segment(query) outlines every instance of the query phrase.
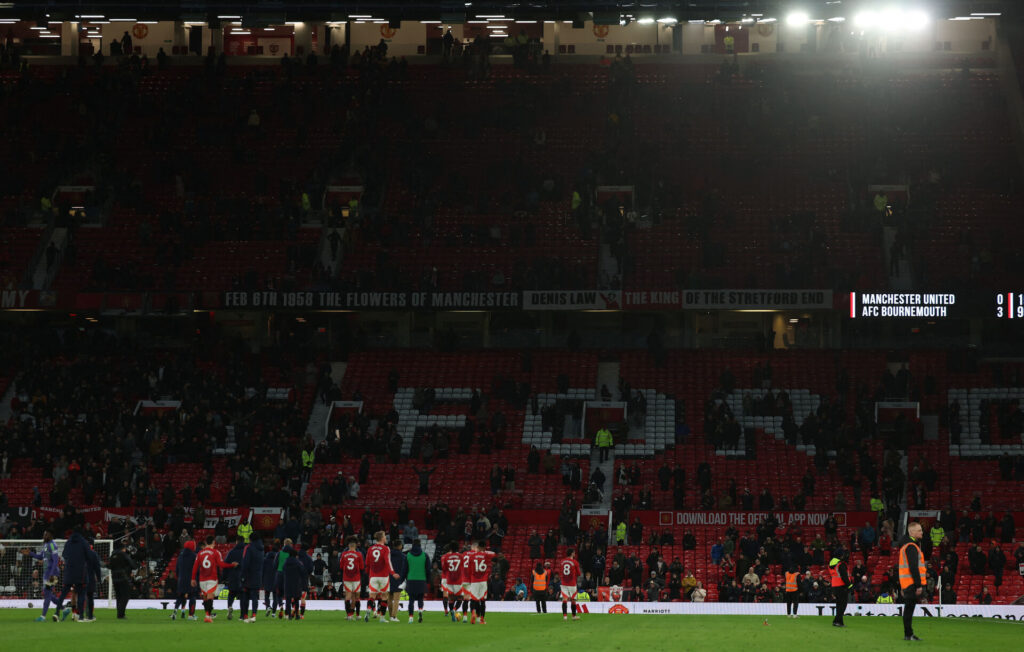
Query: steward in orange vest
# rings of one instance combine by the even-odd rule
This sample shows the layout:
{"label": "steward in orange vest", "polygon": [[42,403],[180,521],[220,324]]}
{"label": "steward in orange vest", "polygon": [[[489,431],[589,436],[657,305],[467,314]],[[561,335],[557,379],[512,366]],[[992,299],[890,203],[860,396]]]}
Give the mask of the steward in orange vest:
{"label": "steward in orange vest", "polygon": [[907,536],[899,540],[898,568],[900,585],[903,595],[904,606],[903,610],[904,640],[921,640],[914,634],[912,625],[914,612],[918,602],[926,599],[924,592],[927,570],[923,554],[918,543],[923,535],[923,529],[919,522],[910,522],[908,526]]}
{"label": "steward in orange vest", "polygon": [[852,585],[848,575],[846,560],[847,552],[838,549],[829,563],[832,591],[835,602],[835,614],[832,626],[839,627],[845,627],[844,616],[848,601],[849,589]]}
{"label": "steward in orange vest", "polygon": [[532,581],[531,588],[536,608],[536,613],[546,613],[547,589],[550,582],[550,569],[545,567],[538,563],[532,573]]}
{"label": "steward in orange vest", "polygon": [[785,573],[785,599],[787,611],[787,617],[792,618],[798,618],[797,613],[799,605],[799,574],[795,566],[791,566]]}

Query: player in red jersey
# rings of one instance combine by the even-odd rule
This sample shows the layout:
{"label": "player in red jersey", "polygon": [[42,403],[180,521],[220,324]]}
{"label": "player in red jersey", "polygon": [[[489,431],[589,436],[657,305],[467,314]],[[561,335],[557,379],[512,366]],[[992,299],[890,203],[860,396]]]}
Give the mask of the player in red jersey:
{"label": "player in red jersey", "polygon": [[449,551],[441,557],[442,581],[441,579],[442,602],[446,616],[450,616],[453,623],[458,621],[457,615],[460,605],[462,592],[462,559],[457,542],[452,542],[449,546]]}
{"label": "player in red jersey", "polygon": [[360,605],[359,596],[364,565],[363,555],[357,550],[358,540],[355,536],[350,536],[347,541],[348,549],[341,555],[340,564],[342,574],[347,620],[357,619],[360,611]]}
{"label": "player in red jersey", "polygon": [[472,555],[473,551],[471,546],[467,546],[460,554],[461,563],[459,572],[460,580],[461,612],[456,613],[456,620],[461,616],[462,622],[469,622],[471,608],[470,610],[471,599],[469,595],[470,574],[469,569],[472,562]]}
{"label": "player in red jersey", "polygon": [[205,612],[204,622],[212,623],[213,599],[215,595],[218,583],[218,572],[220,568],[229,568],[238,566],[236,562],[228,563],[224,562],[220,553],[214,546],[214,536],[207,536],[204,547],[197,556],[193,565],[191,585],[197,587],[197,578]]}
{"label": "player in red jersey", "polygon": [[475,624],[478,616],[480,624],[485,624],[487,585],[491,569],[491,560],[496,556],[494,552],[486,550],[487,542],[482,540],[473,544],[468,571],[469,580],[466,598],[470,600],[470,606],[472,611],[471,624]]}
{"label": "player in red jersey", "polygon": [[571,603],[572,616],[573,620],[579,620],[576,598],[578,577],[582,574],[581,569],[575,558],[575,551],[572,547],[566,550],[566,557],[558,562],[557,570],[559,574],[563,616],[563,622],[568,620],[567,607]]}
{"label": "player in red jersey", "polygon": [[379,620],[384,623],[388,622],[386,611],[390,595],[390,581],[391,577],[399,578],[391,563],[390,549],[387,544],[384,531],[377,531],[374,536],[375,543],[366,551],[365,562],[368,575],[369,611],[363,620],[368,621],[370,613],[374,611],[374,600],[378,603],[377,611]]}

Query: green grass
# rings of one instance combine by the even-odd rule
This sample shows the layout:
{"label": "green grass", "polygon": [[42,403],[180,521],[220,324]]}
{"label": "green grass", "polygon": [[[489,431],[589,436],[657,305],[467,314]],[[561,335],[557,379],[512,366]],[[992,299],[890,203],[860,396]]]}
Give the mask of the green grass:
{"label": "green grass", "polygon": [[424,624],[391,623],[347,622],[336,612],[310,612],[301,623],[260,618],[255,625],[226,620],[224,610],[214,624],[186,621],[170,621],[168,612],[153,610],[129,611],[127,620],[117,621],[110,609],[98,610],[95,623],[34,623],[38,610],[4,610],[0,614],[0,648],[6,652],[62,650],[156,650],[251,651],[262,650],[398,650],[409,652],[436,650],[494,650],[498,651],[560,649],[588,651],[685,650],[720,652],[734,650],[802,652],[806,650],[887,650],[909,648],[927,650],[1019,650],[1024,637],[1023,623],[976,619],[917,619],[915,629],[923,643],[904,643],[900,618],[887,617],[848,617],[847,629],[832,628],[830,617],[768,618],[768,626],[757,616],[584,615],[582,621],[563,623],[560,615],[492,614],[486,626],[456,625],[436,613],[426,614]]}

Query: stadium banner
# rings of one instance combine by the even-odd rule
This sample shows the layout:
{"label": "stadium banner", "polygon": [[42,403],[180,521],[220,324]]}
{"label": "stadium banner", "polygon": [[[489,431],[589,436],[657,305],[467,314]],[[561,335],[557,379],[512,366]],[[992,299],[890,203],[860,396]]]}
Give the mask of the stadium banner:
{"label": "stadium banner", "polygon": [[[47,522],[54,521],[62,517],[65,510],[61,507],[40,506],[31,508],[31,519],[40,519]],[[81,516],[85,523],[96,524],[104,520],[105,516],[105,512],[103,508],[98,506],[82,507],[76,509],[77,514]]]}
{"label": "stadium banner", "polygon": [[56,307],[56,293],[52,291],[24,290],[2,290],[0,293],[0,309],[5,310],[43,309]]}
{"label": "stadium banner", "polygon": [[146,400],[141,400],[137,402],[134,412],[136,416],[140,415],[147,416],[161,416],[175,412],[180,409],[181,401],[173,400],[160,400],[156,401]]}
{"label": "stadium banner", "polygon": [[283,513],[283,509],[278,507],[253,507],[249,509],[248,520],[255,530],[274,530],[278,525]]}
{"label": "stadium banner", "polygon": [[524,291],[522,304],[523,310],[620,310],[622,306],[621,292],[617,291]]}
{"label": "stadium banner", "polygon": [[613,523],[613,514],[611,510],[600,508],[588,508],[584,507],[578,512],[577,521],[577,525],[582,532],[594,531],[595,533],[604,528],[607,534],[606,540],[602,545],[607,546],[612,543]]}
{"label": "stadium banner", "polygon": [[796,309],[800,310],[833,309],[833,290],[819,289],[693,289],[683,291],[682,308],[692,310],[722,309],[727,310],[777,310]]}
{"label": "stadium banner", "polygon": [[[421,309],[452,310],[487,310],[518,309],[522,306],[520,292],[345,292],[311,291],[283,292],[271,291],[202,293],[203,308],[243,309],[360,310],[398,310]],[[206,305],[212,300],[220,305]]]}
{"label": "stadium banner", "polygon": [[[643,615],[743,615],[765,617],[785,617],[785,603],[779,603],[601,602],[580,602],[579,606],[584,614]],[[976,605],[958,604],[954,605],[920,604],[915,612],[915,618],[984,618],[1015,621],[1024,621],[1024,605]],[[847,605],[846,617],[902,617],[902,604],[858,604]],[[535,613],[535,603],[531,601],[509,601],[487,600],[488,611],[494,613]],[[333,611],[344,615],[345,605],[343,600],[310,600],[306,602],[306,611]],[[128,610],[169,610],[174,603],[173,599],[129,601]],[[800,605],[801,617],[818,616],[833,617],[834,604],[806,603]],[[37,608],[41,600],[5,599],[0,601],[0,608],[29,608],[30,603]],[[443,614],[443,604],[437,600],[427,600],[424,605],[426,613]],[[215,607],[226,608],[226,599],[215,599]],[[97,602],[96,609],[113,609],[106,603]],[[552,618],[557,618],[556,608],[552,606]],[[405,609],[405,601],[401,600],[399,610]]]}
{"label": "stadium banner", "polygon": [[137,515],[141,514],[143,518],[152,514],[152,508],[147,509],[146,507],[134,508],[109,507],[104,509],[103,521],[108,523],[117,519],[124,519],[136,525],[138,521]]}
{"label": "stadium banner", "polygon": [[771,513],[781,526],[822,526],[830,516],[835,518],[839,526],[860,527],[866,522],[876,523],[877,519],[873,512],[867,511],[820,512],[808,511],[801,512],[769,511],[675,511],[634,510],[630,516],[638,518],[643,525],[648,526],[666,527],[675,525],[688,526],[719,525],[724,527],[731,526],[755,526],[765,521]]}
{"label": "stadium banner", "polygon": [[205,529],[214,529],[221,518],[223,518],[229,528],[237,527],[243,519],[247,517],[249,510],[243,507],[209,507],[205,509],[205,520],[201,527]]}
{"label": "stadium banner", "polygon": [[623,305],[626,309],[639,310],[677,310],[681,308],[683,295],[682,291],[622,291]]}
{"label": "stadium banner", "polygon": [[[237,527],[243,518],[248,517],[250,507],[207,507],[205,511],[204,523],[197,526],[202,529],[211,529],[215,528],[219,519],[223,518],[229,528]],[[102,520],[109,522],[116,519],[125,518],[134,523],[138,522],[140,515],[144,518],[154,512],[156,508],[140,506],[132,508],[125,508],[115,507],[105,508]],[[194,508],[185,508],[185,523],[194,523]]]}

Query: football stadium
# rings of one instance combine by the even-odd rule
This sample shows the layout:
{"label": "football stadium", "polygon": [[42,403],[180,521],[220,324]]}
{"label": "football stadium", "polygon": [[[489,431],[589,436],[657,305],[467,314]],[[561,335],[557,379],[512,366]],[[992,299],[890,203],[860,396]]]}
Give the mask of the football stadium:
{"label": "football stadium", "polygon": [[0,1],[0,410],[0,640],[5,650],[283,649],[335,645],[526,651],[556,644],[596,649],[1017,649],[1024,638],[1024,6],[1013,0],[444,0],[160,0],[75,2]]}

